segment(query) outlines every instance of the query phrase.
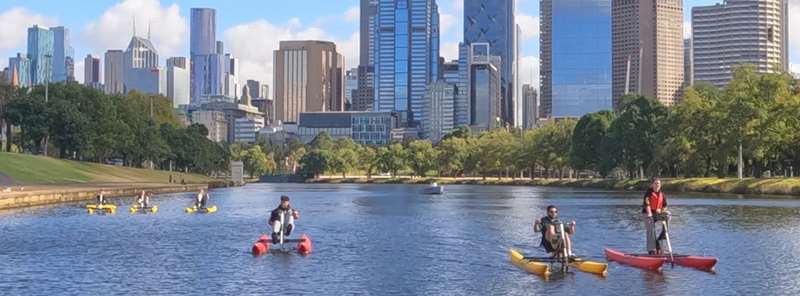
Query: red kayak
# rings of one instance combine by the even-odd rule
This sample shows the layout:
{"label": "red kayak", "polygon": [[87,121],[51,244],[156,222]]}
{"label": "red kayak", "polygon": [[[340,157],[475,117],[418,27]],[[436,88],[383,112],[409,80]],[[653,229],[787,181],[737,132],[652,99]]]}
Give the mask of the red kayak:
{"label": "red kayak", "polygon": [[[672,256],[674,264],[686,267],[694,268],[700,270],[709,271],[713,271],[718,259],[714,257],[697,256],[683,255],[673,254]],[[665,261],[665,263],[670,263],[671,258],[669,254],[650,255],[648,254],[631,254],[631,256],[651,258],[659,258]]]}
{"label": "red kayak", "polygon": [[605,252],[606,256],[609,261],[615,261],[624,264],[648,270],[660,270],[660,268],[666,261],[662,258],[655,258],[638,256],[625,254],[606,247]]}
{"label": "red kayak", "polygon": [[[312,251],[312,242],[308,235],[304,234],[298,239],[290,239],[284,240],[284,243],[288,243],[297,242],[296,248],[298,253],[302,255],[309,255]],[[262,235],[255,243],[252,248],[252,255],[256,257],[267,253],[272,243],[270,238],[266,235]]]}

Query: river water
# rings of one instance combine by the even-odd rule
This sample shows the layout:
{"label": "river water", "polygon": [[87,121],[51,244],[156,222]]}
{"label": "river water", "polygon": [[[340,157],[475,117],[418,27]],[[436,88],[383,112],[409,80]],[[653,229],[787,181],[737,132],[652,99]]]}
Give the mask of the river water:
{"label": "river water", "polygon": [[[640,194],[559,188],[486,186],[448,186],[445,196],[418,195],[421,186],[395,185],[256,184],[212,191],[211,204],[219,205],[219,212],[203,215],[183,213],[194,197],[190,194],[163,195],[153,199],[160,209],[156,215],[131,215],[126,205],[113,215],[87,215],[78,203],[0,212],[0,295],[132,294],[137,295],[285,295],[304,294],[327,295],[579,295],[683,295],[800,294],[800,200],[694,194],[668,195],[673,215],[671,235],[675,252],[719,257],[715,273],[665,265],[660,274],[611,263],[607,279],[584,273],[571,273],[546,280],[519,270],[508,261],[508,247],[518,248],[530,255],[543,255],[538,248],[539,236],[531,230],[534,219],[543,216],[546,205],[558,205],[562,219],[577,220],[577,233],[573,238],[576,253],[601,258],[604,246],[630,252],[644,251],[644,230],[639,218]],[[296,233],[308,233],[314,242],[314,253],[305,257],[295,254],[271,254],[254,259],[249,252],[254,240],[266,230],[267,210],[275,207],[281,194],[290,195],[294,207],[301,211]],[[116,204],[129,204],[131,199],[115,199]]]}

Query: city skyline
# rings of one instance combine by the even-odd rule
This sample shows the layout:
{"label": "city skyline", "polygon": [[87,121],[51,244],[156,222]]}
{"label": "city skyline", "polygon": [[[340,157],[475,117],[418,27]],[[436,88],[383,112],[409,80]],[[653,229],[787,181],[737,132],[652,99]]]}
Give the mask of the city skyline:
{"label": "city skyline", "polygon": [[[241,60],[240,86],[249,78],[272,84],[272,54],[264,54],[276,49],[279,41],[310,39],[333,41],[345,57],[348,67],[358,65],[359,0],[335,1],[309,0],[271,6],[275,1],[254,1],[250,3],[221,3],[209,1],[185,1],[133,0],[73,5],[52,6],[43,1],[30,1],[8,0],[0,4],[0,17],[10,22],[0,30],[0,68],[7,66],[8,58],[25,51],[26,28],[36,24],[49,27],[64,26],[70,29],[74,56],[81,57],[90,54],[101,58],[107,49],[124,48],[132,34],[134,16],[139,33],[145,32],[149,24],[153,29],[153,42],[160,52],[161,62],[168,57],[176,56],[189,57],[191,8],[207,7],[217,9],[217,39],[225,42],[225,49]],[[522,27],[521,49],[520,84],[530,83],[532,72],[534,85],[538,88],[539,28],[539,0],[517,0],[516,22]],[[438,4],[442,23],[441,54],[447,61],[458,58],[458,41],[463,41],[463,0],[439,0]],[[800,26],[790,22],[790,68],[800,72]],[[719,3],[723,0],[686,0],[684,4],[684,24],[690,23],[691,7]],[[83,81],[84,63],[79,57],[74,64],[76,80]],[[789,19],[800,19],[800,3],[790,3]],[[252,35],[277,37],[253,40]]]}

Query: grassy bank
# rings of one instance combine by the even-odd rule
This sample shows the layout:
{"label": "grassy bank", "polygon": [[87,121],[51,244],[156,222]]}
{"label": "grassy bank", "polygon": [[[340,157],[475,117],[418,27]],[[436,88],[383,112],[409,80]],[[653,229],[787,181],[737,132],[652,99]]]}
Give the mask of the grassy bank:
{"label": "grassy bank", "polygon": [[46,157],[12,153],[0,153],[0,185],[47,185],[93,183],[168,183],[170,174],[178,184],[183,180],[187,183],[211,183],[215,181],[203,175],[190,174],[144,169],[140,169],[93,163],[89,162],[69,161]]}
{"label": "grassy bank", "polygon": [[[434,182],[441,184],[509,185],[550,186],[584,188],[593,188],[613,190],[625,190],[642,191],[647,188],[649,182],[641,180],[585,179],[580,180],[570,179],[559,180],[555,179],[540,179],[532,180],[528,179],[494,178],[483,179],[479,178],[421,178],[399,177],[394,178],[382,177],[374,177],[370,179],[363,177],[344,178],[331,176],[306,181],[316,183],[363,183],[386,184],[428,184]],[[688,178],[686,179],[663,179],[663,186],[665,191],[678,192],[695,192],[718,193],[788,195],[800,196],[800,178],[748,179]]]}

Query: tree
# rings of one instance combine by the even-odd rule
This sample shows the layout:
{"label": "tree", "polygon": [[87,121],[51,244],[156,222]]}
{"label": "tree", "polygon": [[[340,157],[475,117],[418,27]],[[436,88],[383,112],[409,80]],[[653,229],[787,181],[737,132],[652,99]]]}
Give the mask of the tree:
{"label": "tree", "polygon": [[358,163],[357,168],[366,172],[368,180],[369,178],[370,180],[375,169],[378,165],[377,156],[377,152],[375,148],[367,145],[362,145],[358,151]]}
{"label": "tree", "polygon": [[331,160],[331,169],[342,174],[343,178],[346,178],[346,174],[356,166],[359,159],[357,153],[359,149],[359,145],[355,143],[349,138],[345,138],[335,141],[335,147],[333,151],[333,157]]}
{"label": "tree", "polygon": [[425,177],[428,171],[435,169],[435,163],[437,155],[437,151],[433,147],[432,143],[427,140],[418,140],[410,142],[407,153],[407,160],[415,176]]}
{"label": "tree", "polygon": [[642,171],[653,163],[655,147],[659,142],[658,136],[659,130],[667,114],[667,109],[657,101],[638,95],[626,95],[622,100],[620,113],[609,129],[609,144],[608,151],[614,153],[609,155],[619,165],[626,169],[632,177],[636,171]]}
{"label": "tree", "polygon": [[307,177],[312,177],[316,179],[327,170],[330,166],[330,161],[333,157],[330,151],[324,150],[315,149],[305,154],[300,161],[301,166],[303,175]]}
{"label": "tree", "polygon": [[259,177],[268,172],[274,169],[274,161],[270,161],[265,153],[261,150],[261,146],[257,145],[253,145],[247,149],[240,152],[242,162],[243,160],[244,169],[251,177],[255,178]]}
{"label": "tree", "polygon": [[574,129],[576,125],[576,121],[567,119],[548,122],[537,129],[533,136],[531,149],[536,153],[540,164],[545,170],[545,178],[549,177],[552,168],[559,171],[558,177],[562,179],[564,170],[568,166],[569,154]]}
{"label": "tree", "polygon": [[614,119],[614,114],[608,110],[584,115],[577,123],[574,129],[569,154],[569,164],[574,168],[578,170],[590,170],[599,171],[604,176],[608,173],[607,166],[602,165],[604,161],[603,146],[608,135],[608,131]]}
{"label": "tree", "polygon": [[386,172],[390,172],[393,177],[397,176],[397,173],[407,167],[406,160],[406,153],[402,145],[396,143],[385,147],[378,148],[377,153],[377,166],[379,170]]}
{"label": "tree", "polygon": [[457,137],[451,137],[441,141],[437,147],[438,152],[436,164],[437,164],[439,175],[456,176],[464,173],[465,163],[469,154],[468,142],[465,138]]}

